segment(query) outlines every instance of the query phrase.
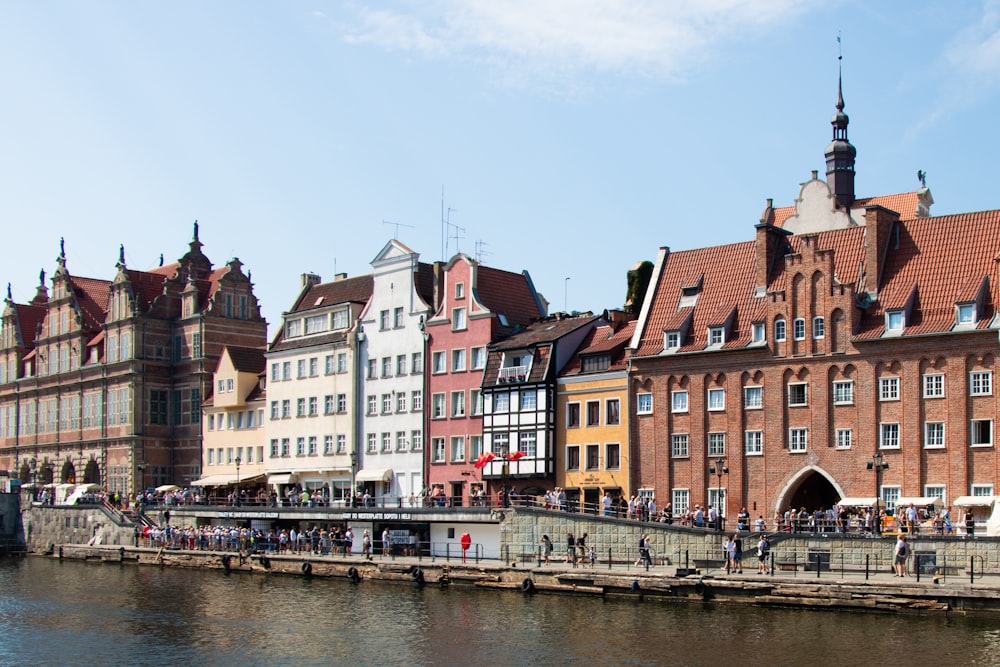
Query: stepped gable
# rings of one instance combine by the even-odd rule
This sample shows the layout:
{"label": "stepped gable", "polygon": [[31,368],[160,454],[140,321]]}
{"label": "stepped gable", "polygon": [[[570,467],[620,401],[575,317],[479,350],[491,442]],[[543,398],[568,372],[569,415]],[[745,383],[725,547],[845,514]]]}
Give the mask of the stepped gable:
{"label": "stepped gable", "polygon": [[[911,219],[917,217],[920,199],[920,192],[907,192],[895,194],[856,199],[852,208],[856,210],[868,206],[877,205],[899,213],[902,219]],[[782,227],[785,221],[795,213],[796,207],[792,205],[773,209],[774,219],[773,224],[778,227]]]}
{"label": "stepped gable", "polygon": [[476,268],[477,274],[475,298],[493,313],[504,315],[509,325],[513,327],[526,326],[533,320],[544,315],[540,310],[528,276],[522,273],[515,273],[481,265]]}
{"label": "stepped gable", "polygon": [[916,296],[913,312],[906,318],[905,335],[944,333],[953,330],[956,319],[955,307],[958,302],[974,300],[985,282],[988,286],[975,329],[987,329],[996,311],[997,285],[997,260],[1000,256],[1000,210],[994,210],[911,220],[899,224],[898,232],[887,256],[879,291],[878,301],[870,305],[863,316],[856,340],[879,338],[885,331],[885,310],[901,307],[915,286]]}
{"label": "stepped gable", "polygon": [[[656,284],[650,287],[655,291],[642,336],[635,354],[642,356],[659,354],[664,348],[664,331],[674,329],[690,314],[692,319],[687,336],[677,351],[681,353],[701,350],[706,347],[708,326],[717,318],[719,309],[736,309],[736,315],[727,338],[727,347],[738,347],[751,341],[750,315],[760,309],[754,295],[755,271],[755,243],[750,241],[732,244],[669,253]],[[689,278],[700,275],[701,279],[693,306],[681,304],[684,288],[696,282]]]}

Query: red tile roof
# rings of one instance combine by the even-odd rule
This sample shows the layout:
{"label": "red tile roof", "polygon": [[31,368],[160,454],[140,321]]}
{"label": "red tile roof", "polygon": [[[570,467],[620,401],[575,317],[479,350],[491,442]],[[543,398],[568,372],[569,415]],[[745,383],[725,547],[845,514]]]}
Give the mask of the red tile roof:
{"label": "red tile roof", "polygon": [[93,331],[100,329],[105,322],[108,303],[110,281],[72,276],[67,276],[83,317],[83,329]]}
{"label": "red tile roof", "polygon": [[582,373],[582,356],[606,353],[610,353],[610,364],[607,371],[624,370],[627,366],[627,346],[635,330],[637,322],[633,319],[621,326],[618,331],[614,331],[611,324],[604,324],[596,326],[585,339],[577,352],[562,371],[562,375],[576,375]]}
{"label": "red tile roof", "polygon": [[[878,205],[900,214],[901,219],[910,219],[915,217],[920,196],[919,192],[908,192],[902,193],[856,199],[852,208],[859,208],[872,205]],[[795,213],[795,205],[774,209],[774,225],[780,227],[789,217]]]}
{"label": "red tile roof", "polygon": [[291,310],[291,312],[301,312],[321,308],[326,308],[338,304],[356,303],[365,305],[371,296],[373,288],[373,278],[371,274],[370,274],[313,285],[303,292]]}
{"label": "red tile roof", "polygon": [[29,348],[34,347],[36,338],[41,322],[43,321],[47,311],[47,307],[42,305],[14,304],[16,311],[17,319],[20,329],[20,334],[24,347]]}
{"label": "red tile roof", "polygon": [[479,265],[477,271],[475,294],[476,299],[492,312],[504,315],[510,326],[525,326],[531,321],[545,315],[540,311],[530,279],[527,274],[516,273]]}

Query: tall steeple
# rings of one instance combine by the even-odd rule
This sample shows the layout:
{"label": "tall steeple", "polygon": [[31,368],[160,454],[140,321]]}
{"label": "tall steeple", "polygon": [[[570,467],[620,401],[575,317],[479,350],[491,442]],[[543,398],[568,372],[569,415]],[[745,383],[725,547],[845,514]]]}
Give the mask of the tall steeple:
{"label": "tall steeple", "polygon": [[[838,93],[836,107],[837,111],[833,116],[831,122],[833,129],[833,142],[825,149],[827,182],[839,205],[849,210],[855,199],[855,168],[856,148],[848,142],[847,129],[849,122],[848,116],[843,110],[845,106],[842,91],[842,67],[838,67]],[[843,58],[839,55],[838,60]]]}

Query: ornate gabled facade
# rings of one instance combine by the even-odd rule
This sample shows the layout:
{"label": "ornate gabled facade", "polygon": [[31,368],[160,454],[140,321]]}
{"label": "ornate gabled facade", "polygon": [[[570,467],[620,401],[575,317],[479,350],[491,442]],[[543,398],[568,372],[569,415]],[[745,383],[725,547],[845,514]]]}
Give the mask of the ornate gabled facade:
{"label": "ornate gabled facade", "polygon": [[844,498],[872,498],[891,507],[902,497],[940,497],[947,506],[962,495],[993,495],[999,473],[994,431],[998,403],[994,382],[997,348],[997,259],[1000,255],[1000,211],[929,217],[932,198],[924,183],[918,192],[867,199],[854,197],[854,149],[847,141],[847,120],[839,90],[833,143],[827,150],[828,184],[814,176],[804,184],[794,207],[774,209],[769,201],[752,241],[680,252],[661,249],[632,343],[630,380],[634,486],[673,504],[674,512],[709,503],[734,516],[743,507],[767,519],[788,508],[825,509]]}
{"label": "ornate gabled facade", "polygon": [[332,281],[324,283],[317,274],[303,274],[302,288],[291,309],[283,315],[283,322],[266,355],[269,371],[266,470],[268,483],[283,501],[291,487],[307,490],[312,497],[345,502],[351,497],[352,460],[357,464],[359,433],[359,414],[360,355],[359,316],[372,296],[373,278],[369,274],[350,278],[340,273]]}
{"label": "ornate gabled facade", "polygon": [[196,223],[188,252],[175,263],[146,271],[128,269],[122,247],[112,281],[74,276],[68,271],[66,252],[61,246],[50,297],[43,278],[30,304],[15,304],[9,290],[3,314],[1,357],[4,373],[0,377],[0,465],[27,481],[102,483],[109,491],[130,494],[143,487],[172,483],[185,485],[201,476],[201,403],[209,392],[212,375],[224,345],[263,346],[267,330],[249,279],[237,258],[216,269],[202,252]]}
{"label": "ornate gabled facade", "polygon": [[557,453],[556,426],[556,398],[558,374],[568,363],[591,331],[602,319],[589,313],[569,315],[559,313],[535,321],[521,331],[489,347],[486,367],[483,373],[482,388],[484,404],[483,435],[485,445],[495,457],[481,465],[481,479],[489,485],[487,493],[496,493],[502,488],[516,490],[517,494],[541,496],[555,485]]}
{"label": "ornate gabled facade", "polygon": [[483,451],[482,421],[483,409],[482,384],[489,343],[501,340],[545,314],[545,304],[537,293],[527,272],[514,273],[485,266],[463,254],[457,254],[446,264],[435,264],[438,310],[425,322],[431,371],[428,376],[429,409],[427,458],[428,486],[439,489],[450,505],[468,505],[471,492],[483,489],[473,464]]}

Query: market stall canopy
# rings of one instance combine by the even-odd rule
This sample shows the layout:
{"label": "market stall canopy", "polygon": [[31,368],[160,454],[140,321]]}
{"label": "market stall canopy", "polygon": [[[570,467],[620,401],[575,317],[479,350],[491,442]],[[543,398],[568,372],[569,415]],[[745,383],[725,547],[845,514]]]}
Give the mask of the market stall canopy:
{"label": "market stall canopy", "polygon": [[939,509],[943,507],[943,502],[940,498],[935,496],[936,497],[901,497],[896,500],[895,506],[898,508],[907,507],[911,504],[915,507],[920,508],[925,508],[933,506],[935,509]]}
{"label": "market stall canopy", "polygon": [[168,484],[166,485],[162,485],[155,488],[156,493],[166,493],[180,490],[179,486],[172,484]]}
{"label": "market stall canopy", "polygon": [[189,486],[206,487],[223,486],[236,483],[237,479],[236,474],[218,474],[214,475],[209,475],[200,479],[191,482]]}
{"label": "market stall canopy", "polygon": [[992,495],[987,496],[958,496],[953,502],[953,506],[960,507],[989,507],[995,502],[997,497]]}
{"label": "market stall canopy", "polygon": [[356,475],[356,480],[359,482],[370,482],[377,481],[386,482],[392,479],[392,469],[388,468],[381,469],[379,468],[371,468],[358,471]]}
{"label": "market stall canopy", "polygon": [[285,473],[281,474],[272,474],[267,476],[267,483],[272,486],[285,485],[291,484],[297,481],[297,475],[290,473]]}
{"label": "market stall canopy", "polygon": [[845,497],[838,501],[837,504],[843,507],[873,507],[877,499],[874,497]]}

